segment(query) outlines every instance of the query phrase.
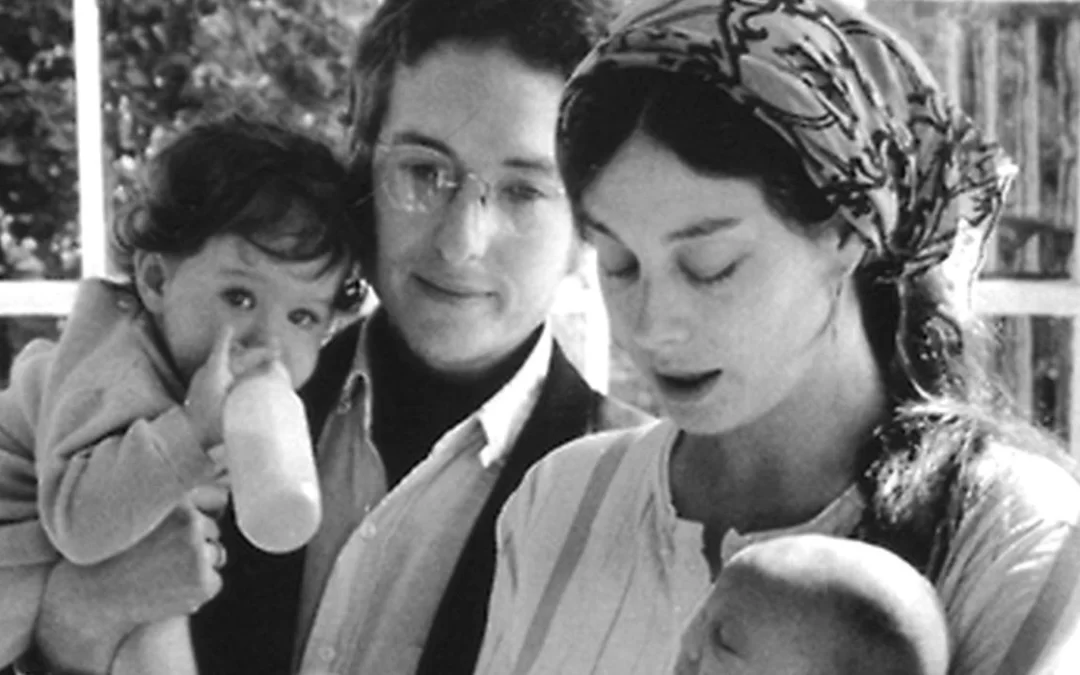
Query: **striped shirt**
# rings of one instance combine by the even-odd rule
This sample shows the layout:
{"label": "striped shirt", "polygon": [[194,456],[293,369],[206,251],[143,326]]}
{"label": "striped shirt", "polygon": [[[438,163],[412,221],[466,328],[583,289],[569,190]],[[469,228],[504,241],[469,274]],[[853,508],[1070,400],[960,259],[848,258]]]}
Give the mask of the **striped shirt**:
{"label": "striped shirt", "polygon": [[[575,441],[536,465],[506,506],[499,522],[499,560],[485,640],[477,675],[654,675],[669,672],[676,658],[681,631],[710,587],[710,573],[702,548],[702,525],[678,518],[672,505],[667,469],[677,427],[664,420],[632,431],[602,434]],[[996,446],[979,462],[988,486],[965,512],[936,585],[946,610],[953,646],[952,675],[1017,675],[1029,673],[1076,673],[1080,657],[1080,484],[1047,458]],[[812,532],[837,536],[851,535],[865,507],[859,493],[851,487],[809,522],[780,530],[741,534],[729,531],[720,549],[724,561],[752,542],[788,534]]]}

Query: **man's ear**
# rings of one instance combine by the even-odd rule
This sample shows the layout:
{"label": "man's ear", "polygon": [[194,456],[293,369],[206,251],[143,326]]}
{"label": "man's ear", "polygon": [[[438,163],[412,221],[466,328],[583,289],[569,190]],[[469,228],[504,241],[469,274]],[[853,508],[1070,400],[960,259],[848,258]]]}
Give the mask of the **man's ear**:
{"label": "man's ear", "polygon": [[153,314],[160,314],[164,308],[164,293],[171,271],[170,267],[162,254],[142,251],[137,251],[134,255],[134,280],[138,294],[144,306]]}

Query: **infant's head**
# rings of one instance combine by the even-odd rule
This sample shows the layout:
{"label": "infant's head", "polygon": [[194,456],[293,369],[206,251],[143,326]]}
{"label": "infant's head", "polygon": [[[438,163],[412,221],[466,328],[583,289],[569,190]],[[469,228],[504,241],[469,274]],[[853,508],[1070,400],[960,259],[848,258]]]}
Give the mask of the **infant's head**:
{"label": "infant's head", "polygon": [[888,550],[856,541],[818,535],[798,535],[752,545],[735,555],[724,567],[705,602],[698,609],[685,633],[675,675],[945,675],[949,653],[945,619],[933,586],[912,567]]}

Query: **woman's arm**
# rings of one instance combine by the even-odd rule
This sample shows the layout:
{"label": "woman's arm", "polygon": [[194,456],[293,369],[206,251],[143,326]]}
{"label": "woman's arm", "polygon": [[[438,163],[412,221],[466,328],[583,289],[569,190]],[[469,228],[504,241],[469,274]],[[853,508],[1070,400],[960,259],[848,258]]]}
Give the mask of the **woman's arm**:
{"label": "woman's arm", "polygon": [[1072,672],[1073,663],[1064,671],[1049,668],[1053,663],[1062,661],[1071,649],[1074,656],[1080,641],[1080,484],[1056,464],[1040,456],[1019,451],[994,449],[979,470],[982,493],[968,508],[953,539],[950,552],[937,585],[945,606],[953,645],[952,675],[1032,675],[1040,673]]}

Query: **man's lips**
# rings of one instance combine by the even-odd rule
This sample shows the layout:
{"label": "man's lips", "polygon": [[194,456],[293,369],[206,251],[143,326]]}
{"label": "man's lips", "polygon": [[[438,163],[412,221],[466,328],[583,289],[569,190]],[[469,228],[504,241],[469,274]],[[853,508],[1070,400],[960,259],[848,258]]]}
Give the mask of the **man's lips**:
{"label": "man's lips", "polygon": [[413,277],[423,289],[438,296],[460,299],[477,299],[487,297],[494,294],[484,288],[479,286],[454,280],[436,279],[420,276]]}

